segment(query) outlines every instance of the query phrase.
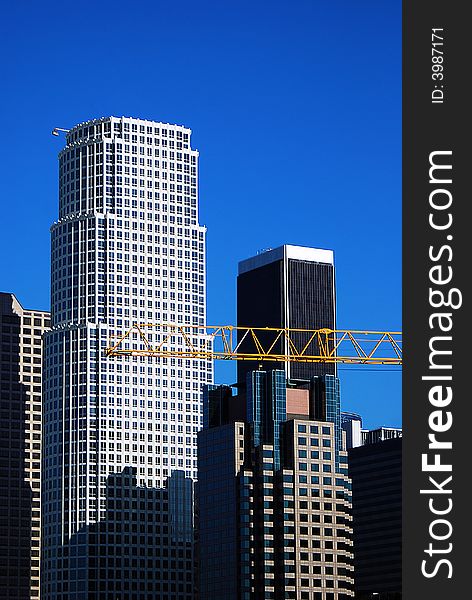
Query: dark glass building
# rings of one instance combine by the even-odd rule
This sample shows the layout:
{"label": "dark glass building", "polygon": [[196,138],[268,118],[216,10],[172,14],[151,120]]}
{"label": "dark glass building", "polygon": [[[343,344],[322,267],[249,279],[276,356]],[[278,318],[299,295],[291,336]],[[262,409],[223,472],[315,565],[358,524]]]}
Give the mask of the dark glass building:
{"label": "dark glass building", "polygon": [[[237,325],[243,327],[266,327],[300,329],[335,329],[335,277],[333,251],[289,245],[284,246],[266,251],[239,263],[237,283]],[[336,375],[336,368],[335,364],[313,363],[274,363],[267,362],[262,365],[266,369],[284,369],[288,379],[309,379],[313,376],[329,374]],[[254,363],[238,361],[238,382],[244,382],[247,372],[254,368]],[[308,339],[305,333],[294,333],[291,338],[302,347]],[[274,351],[286,354],[288,341],[282,340],[274,346]],[[260,338],[268,342],[271,334],[259,333]],[[313,343],[309,348],[316,348]]]}
{"label": "dark glass building", "polygon": [[342,449],[342,435],[341,422],[340,399],[340,382],[338,378],[332,375],[326,375],[324,376],[315,376],[310,379],[310,395],[313,405],[313,415],[316,420],[331,422],[334,424],[335,445],[335,454],[336,466],[339,467],[339,456]]}
{"label": "dark glass building", "polygon": [[294,598],[304,600],[342,600],[353,597],[353,568],[350,484],[347,474],[347,454],[343,447],[338,448],[335,423],[324,419],[338,415],[331,401],[338,399],[336,377],[328,375],[313,378],[311,387],[291,387],[286,384],[285,372],[281,370],[265,371],[248,372],[246,388],[235,395],[228,386],[208,386],[204,396],[204,429],[198,433],[198,463],[197,504],[199,508],[199,582],[200,600],[245,600]]}
{"label": "dark glass building", "polygon": [[352,481],[355,581],[356,599],[363,600],[398,600],[401,596],[402,578],[401,574],[402,492],[402,438],[396,438],[367,444],[349,450],[349,475]]}

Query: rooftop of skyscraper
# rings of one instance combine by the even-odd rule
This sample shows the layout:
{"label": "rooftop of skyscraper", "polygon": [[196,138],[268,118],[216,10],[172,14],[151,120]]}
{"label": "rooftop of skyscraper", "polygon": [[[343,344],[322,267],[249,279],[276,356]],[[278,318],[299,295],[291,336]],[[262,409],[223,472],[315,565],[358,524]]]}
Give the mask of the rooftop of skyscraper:
{"label": "rooftop of skyscraper", "polygon": [[293,245],[283,245],[274,249],[269,249],[247,259],[240,261],[238,267],[238,273],[241,274],[256,268],[284,259],[284,258],[312,262],[330,264],[334,264],[334,252],[331,250],[308,247]]}

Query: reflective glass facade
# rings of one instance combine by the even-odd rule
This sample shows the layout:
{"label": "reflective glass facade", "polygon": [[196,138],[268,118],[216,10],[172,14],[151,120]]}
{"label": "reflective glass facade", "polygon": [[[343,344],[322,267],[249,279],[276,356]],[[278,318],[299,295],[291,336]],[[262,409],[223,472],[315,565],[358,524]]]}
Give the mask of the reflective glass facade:
{"label": "reflective glass facade", "polygon": [[[239,597],[239,587],[240,575],[245,573],[249,557],[241,553],[240,542],[240,520],[244,522],[247,529],[241,533],[249,543],[249,522],[248,487],[252,478],[252,473],[248,474],[244,486],[240,489],[238,485],[238,478],[243,476],[245,423],[230,423],[205,429],[199,433],[199,476],[197,484],[198,515],[199,527],[198,531],[199,545],[199,591],[201,599],[207,598],[235,600]],[[240,555],[245,565],[238,565]],[[249,553],[249,545],[244,551]],[[239,457],[242,452],[243,460]],[[244,512],[239,512],[240,507]]]}
{"label": "reflective glass facade", "polygon": [[[287,598],[317,600],[339,600],[353,597],[353,562],[350,482],[347,475],[346,464],[347,456],[344,448],[336,449],[336,436],[334,423],[310,417],[286,419],[286,384],[284,371],[253,371],[248,374],[246,394],[246,414],[243,420],[226,423],[216,422],[199,433],[199,475],[198,488],[199,522],[200,596],[202,600],[242,599],[246,600]],[[229,389],[214,387],[206,392],[206,401],[218,403]]]}
{"label": "reflective glass facade", "polygon": [[[237,281],[237,323],[242,327],[267,327],[301,329],[335,329],[336,314],[335,301],[335,274],[333,254],[329,251],[295,246],[284,246],[261,253],[240,263]],[[335,364],[313,363],[274,363],[265,361],[262,367],[267,370],[284,369],[288,379],[308,379],[326,374],[336,375],[336,368]],[[310,343],[308,334],[294,332],[291,337],[297,346],[302,348],[307,344],[307,353],[317,354],[315,345]],[[246,374],[254,368],[249,362],[238,361],[238,382],[245,382]],[[287,353],[287,342],[282,339],[273,346],[273,353]],[[271,333],[258,332],[259,340],[268,347],[273,338]]]}
{"label": "reflective glass facade", "polygon": [[342,448],[341,408],[340,395],[340,380],[336,377],[330,374],[319,377],[313,377],[310,381],[310,391],[312,407],[312,413],[315,419],[330,422],[334,424],[335,442],[336,467],[339,468],[339,454]]}
{"label": "reflective glass facade", "polygon": [[258,447],[262,444],[269,444],[273,446],[273,457],[275,470],[280,469],[281,436],[281,425],[286,419],[286,377],[284,371],[275,370],[271,371],[252,371],[247,374],[246,398],[247,402],[247,421],[251,424],[254,447]]}

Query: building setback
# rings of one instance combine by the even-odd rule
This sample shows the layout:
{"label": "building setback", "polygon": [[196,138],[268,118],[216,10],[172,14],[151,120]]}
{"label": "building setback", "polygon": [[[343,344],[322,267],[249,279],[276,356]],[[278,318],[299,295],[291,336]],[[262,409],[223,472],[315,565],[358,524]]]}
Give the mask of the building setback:
{"label": "building setback", "polygon": [[[122,334],[135,323],[172,323],[202,326],[206,321],[206,289],[205,228],[198,223],[198,152],[190,146],[190,128],[132,118],[107,117],[82,123],[67,131],[66,144],[59,154],[59,219],[51,226],[51,293],[52,329],[45,339],[45,396],[44,400],[43,507],[42,600],[118,600],[192,599],[194,595],[193,510],[193,483],[197,474],[197,432],[201,427],[201,385],[213,382],[212,361],[121,357],[112,359],[103,354],[111,336]],[[201,336],[197,331],[191,340],[198,346]],[[130,344],[140,344],[139,338],[131,335]],[[159,339],[158,332],[151,332],[152,343]]]}
{"label": "building setback", "polygon": [[24,309],[14,295],[9,293],[0,293],[1,383],[0,418],[0,598],[7,600],[27,600],[40,598],[40,521],[41,497],[40,493],[42,368],[42,335],[50,327],[50,313]]}
{"label": "building setback", "polygon": [[379,600],[399,600],[401,596],[402,577],[401,573],[402,497],[402,437],[397,437],[349,449],[349,475],[352,481],[352,506],[354,538],[354,555],[356,600],[370,600],[375,597]]}
{"label": "building setback", "polygon": [[[243,327],[264,327],[306,329],[335,329],[335,276],[333,251],[290,245],[285,245],[280,247],[262,252],[239,263],[237,283],[237,325]],[[284,369],[288,379],[308,379],[313,376],[327,374],[336,375],[336,365],[321,363],[282,363],[264,362],[263,367],[267,369]],[[238,382],[245,382],[246,373],[255,367],[253,363],[238,360]],[[292,338],[299,347],[303,347],[309,338],[305,333],[292,333]],[[283,341],[274,346],[274,351],[286,354],[288,349],[287,342]],[[309,344],[307,352],[317,353],[314,344]],[[271,333],[266,338],[263,333],[259,333],[260,340],[269,341]]]}
{"label": "building setback", "polygon": [[246,391],[233,397],[231,387],[211,386],[205,391],[204,428],[199,434],[199,480],[197,486],[199,520],[200,600],[298,599],[323,600],[340,600],[353,597],[352,535],[350,483],[347,476],[347,454],[343,448],[337,450],[335,424],[331,422],[315,418],[315,414],[327,413],[320,405],[327,403],[339,405],[339,389],[332,375],[320,376],[325,385],[312,385],[309,390],[287,387],[284,370],[248,372]]}

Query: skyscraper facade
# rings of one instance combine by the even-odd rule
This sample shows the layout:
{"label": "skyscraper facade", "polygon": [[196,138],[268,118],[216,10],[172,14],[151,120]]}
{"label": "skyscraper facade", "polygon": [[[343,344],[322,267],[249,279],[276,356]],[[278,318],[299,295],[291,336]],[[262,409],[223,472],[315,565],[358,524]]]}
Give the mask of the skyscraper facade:
{"label": "skyscraper facade", "polygon": [[[52,328],[45,341],[43,527],[44,544],[42,592],[44,600],[97,598],[138,600],[193,597],[193,482],[197,474],[197,433],[201,424],[201,386],[213,381],[212,362],[172,358],[106,358],[103,352],[111,336],[122,333],[136,323],[206,324],[205,228],[198,223],[198,152],[191,148],[189,128],[138,119],[108,117],[79,124],[67,132],[65,148],[59,153],[59,219],[51,226],[51,305]],[[151,342],[159,342],[159,332],[150,333]],[[130,344],[139,345],[139,337],[130,337]]]}
{"label": "skyscraper facade", "polygon": [[387,439],[368,442],[364,445],[349,450],[349,475],[352,480],[352,501],[354,549],[355,583],[356,598],[360,600],[400,600],[402,592],[402,440],[400,436]]}
{"label": "skyscraper facade", "polygon": [[[239,263],[237,283],[237,324],[242,327],[266,327],[300,329],[335,329],[335,277],[333,251],[290,245],[285,245],[274,249],[264,251]],[[336,364],[318,363],[264,363],[264,368],[277,369],[284,369],[289,379],[308,379],[315,375],[336,374]],[[253,367],[251,363],[238,361],[238,382],[244,382],[246,375]],[[300,348],[309,340],[305,333],[293,333],[292,338]],[[288,342],[284,340],[274,346],[274,352],[288,353]],[[259,332],[260,340],[269,340],[271,334]],[[307,351],[316,352],[315,345],[310,344]]]}
{"label": "skyscraper facade", "polygon": [[0,598],[7,600],[32,600],[40,597],[40,569],[41,457],[42,343],[42,335],[50,326],[50,316],[48,312],[24,309],[13,294],[0,293],[1,383],[0,416]]}
{"label": "skyscraper facade", "polygon": [[[249,600],[253,599],[342,600],[353,597],[353,567],[350,481],[347,476],[347,454],[344,448],[336,449],[336,429],[334,423],[314,416],[315,405],[325,402],[319,388],[297,389],[287,388],[284,370],[260,371],[249,372],[246,390],[234,397],[227,386],[212,386],[206,390],[204,428],[199,434],[199,479],[198,484],[200,563],[200,600]],[[331,374],[319,377],[335,379]]]}

